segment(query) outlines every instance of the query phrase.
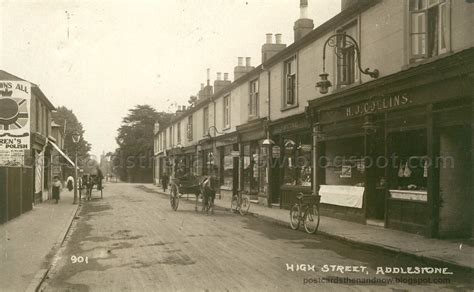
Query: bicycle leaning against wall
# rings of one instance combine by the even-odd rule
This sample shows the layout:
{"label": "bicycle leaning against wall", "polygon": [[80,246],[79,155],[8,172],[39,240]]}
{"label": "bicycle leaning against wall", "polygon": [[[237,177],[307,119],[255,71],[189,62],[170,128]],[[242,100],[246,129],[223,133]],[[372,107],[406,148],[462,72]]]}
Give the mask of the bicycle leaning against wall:
{"label": "bicycle leaning against wall", "polygon": [[319,226],[320,217],[319,210],[320,195],[305,195],[301,192],[296,195],[297,201],[290,210],[290,225],[293,230],[297,230],[299,227],[302,220],[306,232],[310,234],[314,234],[317,230]]}
{"label": "bicycle leaning against wall", "polygon": [[249,196],[247,191],[237,191],[237,193],[232,197],[231,204],[231,212],[235,213],[235,212],[239,211],[242,216],[246,214],[247,214],[248,211],[250,207],[251,202],[250,201],[250,196]]}

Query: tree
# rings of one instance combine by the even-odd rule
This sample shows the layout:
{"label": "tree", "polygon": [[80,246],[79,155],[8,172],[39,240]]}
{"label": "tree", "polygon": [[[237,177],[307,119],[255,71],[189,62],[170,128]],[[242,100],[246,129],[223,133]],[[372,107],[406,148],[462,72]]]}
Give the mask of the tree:
{"label": "tree", "polygon": [[121,179],[132,182],[152,182],[153,165],[154,130],[155,122],[162,124],[171,118],[171,114],[163,112],[158,112],[149,105],[138,105],[134,108],[129,110],[128,115],[122,121],[122,125],[118,130],[118,134],[116,140],[119,147],[116,151],[112,159],[112,163]]}
{"label": "tree", "polygon": [[[61,127],[60,129],[64,136],[64,149],[67,154],[72,158],[75,154],[77,149],[78,157],[85,159],[89,158],[89,152],[91,148],[91,144],[87,142],[84,138],[84,134],[85,132],[82,125],[78,120],[73,111],[64,106],[61,106],[57,108],[56,112],[53,112],[53,121]],[[72,135],[76,130],[82,137],[78,144],[76,149],[76,143],[73,144]]]}

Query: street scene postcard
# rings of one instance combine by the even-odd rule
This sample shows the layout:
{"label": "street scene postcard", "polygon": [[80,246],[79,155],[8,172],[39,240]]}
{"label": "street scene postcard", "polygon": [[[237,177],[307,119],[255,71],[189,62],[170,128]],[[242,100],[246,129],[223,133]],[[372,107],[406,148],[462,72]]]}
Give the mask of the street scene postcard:
{"label": "street scene postcard", "polygon": [[474,0],[0,0],[0,291],[449,291],[474,291]]}

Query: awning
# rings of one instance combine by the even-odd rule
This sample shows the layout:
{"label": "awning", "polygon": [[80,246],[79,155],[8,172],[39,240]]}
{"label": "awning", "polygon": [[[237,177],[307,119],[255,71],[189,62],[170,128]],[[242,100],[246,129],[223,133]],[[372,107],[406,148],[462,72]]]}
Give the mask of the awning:
{"label": "awning", "polygon": [[63,157],[68,161],[71,166],[75,167],[75,165],[73,161],[58,147],[55,143],[50,140],[49,141],[49,142]]}

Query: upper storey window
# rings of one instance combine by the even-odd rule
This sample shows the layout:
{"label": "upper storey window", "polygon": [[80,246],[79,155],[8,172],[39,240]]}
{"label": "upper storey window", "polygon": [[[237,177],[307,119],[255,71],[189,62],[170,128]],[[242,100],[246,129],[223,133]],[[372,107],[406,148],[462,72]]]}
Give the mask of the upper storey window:
{"label": "upper storey window", "polygon": [[449,17],[448,0],[409,0],[410,28],[410,61],[412,62],[421,59],[428,58],[448,52],[450,48],[450,25]]}

